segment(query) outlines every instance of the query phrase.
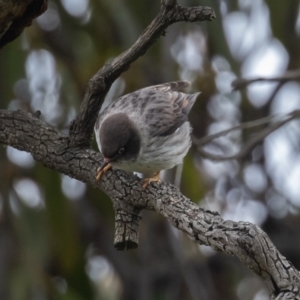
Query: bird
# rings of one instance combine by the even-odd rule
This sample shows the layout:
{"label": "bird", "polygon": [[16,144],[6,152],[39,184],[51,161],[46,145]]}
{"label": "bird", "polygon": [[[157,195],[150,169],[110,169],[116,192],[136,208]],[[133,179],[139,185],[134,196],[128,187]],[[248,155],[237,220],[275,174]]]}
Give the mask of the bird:
{"label": "bird", "polygon": [[133,172],[143,173],[146,177],[143,181],[142,188],[145,189],[152,182],[160,182],[160,171],[173,168],[175,166],[181,164],[188,151],[191,146],[191,127],[188,121],[188,115],[200,92],[192,94],[188,94],[178,91],[191,85],[189,81],[177,81],[146,87],[126,95],[122,96],[105,107],[99,114],[95,124],[94,131],[98,147],[104,158],[103,162],[97,170],[96,178],[98,182],[106,172],[112,168]]}

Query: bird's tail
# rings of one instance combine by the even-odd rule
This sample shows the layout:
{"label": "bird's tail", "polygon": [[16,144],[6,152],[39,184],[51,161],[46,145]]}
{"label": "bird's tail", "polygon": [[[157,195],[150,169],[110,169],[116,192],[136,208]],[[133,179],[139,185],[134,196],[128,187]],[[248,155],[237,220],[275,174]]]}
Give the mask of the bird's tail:
{"label": "bird's tail", "polygon": [[186,94],[186,97],[183,103],[182,108],[183,112],[187,115],[188,115],[190,111],[196,100],[201,92],[196,92],[198,93],[190,94]]}

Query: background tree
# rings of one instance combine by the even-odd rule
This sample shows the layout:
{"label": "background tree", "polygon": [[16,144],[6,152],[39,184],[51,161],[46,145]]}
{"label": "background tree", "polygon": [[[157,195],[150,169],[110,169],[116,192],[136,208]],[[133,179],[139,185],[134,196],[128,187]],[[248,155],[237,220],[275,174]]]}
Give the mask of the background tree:
{"label": "background tree", "polygon": [[[101,93],[93,94],[93,83],[84,97],[87,82],[102,66],[130,47],[159,11],[159,2],[147,1],[112,1],[80,0],[74,5],[73,1],[49,1],[47,10],[18,39],[2,48],[0,59],[0,84],[2,109],[19,109],[33,113],[40,109],[42,116],[2,110],[0,114],[0,141],[31,152],[33,156],[10,147],[1,148],[1,173],[0,298],[7,299],[253,299],[268,299],[270,291],[274,300],[282,289],[299,292],[299,273],[277,253],[264,235],[271,258],[269,262],[257,261],[257,268],[252,263],[266,245],[258,249],[250,248],[254,245],[247,234],[260,237],[261,232],[250,224],[225,222],[216,214],[199,210],[167,184],[156,185],[141,198],[150,199],[147,207],[159,211],[195,239],[238,257],[262,277],[267,285],[235,258],[215,253],[205,246],[198,246],[157,214],[144,211],[140,233],[139,249],[120,253],[113,249],[114,231],[114,211],[107,196],[91,186],[44,167],[39,162],[83,181],[93,183],[95,170],[101,158],[97,153],[86,149],[89,140],[80,128],[92,126],[93,120],[84,123],[84,107],[89,111],[96,107],[111,83],[103,82]],[[250,221],[261,226],[268,234],[280,252],[299,269],[299,215],[299,123],[296,119],[300,102],[299,95],[298,72],[284,73],[299,68],[299,2],[293,0],[288,3],[277,1],[180,1],[181,6],[208,5],[214,8],[217,19],[210,23],[177,23],[170,26],[164,36],[141,58],[132,65],[111,88],[108,98],[149,85],[179,79],[186,79],[193,82],[193,89],[203,91],[190,116],[194,131],[194,146],[182,167],[165,174],[165,179],[179,186],[182,193],[204,208],[219,212],[224,219],[239,221]],[[125,186],[132,191],[139,185],[138,179],[120,172],[114,172],[100,185],[115,199],[119,198],[114,192]],[[128,239],[115,240],[117,246],[135,246],[140,210],[131,224],[136,226]],[[272,79],[271,83],[253,83],[236,77],[264,76],[263,80]],[[79,117],[71,127],[71,148],[65,147],[70,124],[79,110]],[[118,218],[124,217],[123,212],[133,207],[118,207],[119,201],[113,201]],[[203,219],[213,229],[210,236],[204,235],[201,226]],[[233,127],[238,129],[216,137],[211,134]],[[137,200],[139,189],[121,202],[128,203],[130,198]],[[294,272],[294,278],[279,279],[286,272]],[[169,195],[177,196],[180,202],[170,203]],[[40,4],[38,12],[43,10],[44,1],[32,1]],[[222,233],[231,238],[226,246]],[[79,108],[83,98],[89,105]],[[263,271],[270,268],[275,274]],[[187,204],[193,211],[185,211]],[[193,18],[192,13],[182,18]],[[192,227],[183,227],[191,221]],[[58,134],[52,127],[66,135]],[[245,236],[241,235],[241,227],[245,232]],[[124,224],[120,221],[120,231]]]}

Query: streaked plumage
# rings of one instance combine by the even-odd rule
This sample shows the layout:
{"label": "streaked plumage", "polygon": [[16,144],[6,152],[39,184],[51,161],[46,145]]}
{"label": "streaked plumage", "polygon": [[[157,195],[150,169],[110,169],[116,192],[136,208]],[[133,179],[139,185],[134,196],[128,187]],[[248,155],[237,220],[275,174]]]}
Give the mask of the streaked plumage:
{"label": "streaked plumage", "polygon": [[[181,163],[188,151],[191,144],[190,135],[191,127],[187,120],[187,116],[191,109],[199,93],[191,94],[187,94],[177,91],[190,85],[188,81],[179,81],[147,87],[121,97],[109,105],[99,114],[95,127],[95,134],[98,146],[104,157],[107,156],[108,161],[113,167],[127,171],[144,173],[149,175],[164,169],[169,169]],[[119,154],[118,151],[124,147],[124,151]]]}

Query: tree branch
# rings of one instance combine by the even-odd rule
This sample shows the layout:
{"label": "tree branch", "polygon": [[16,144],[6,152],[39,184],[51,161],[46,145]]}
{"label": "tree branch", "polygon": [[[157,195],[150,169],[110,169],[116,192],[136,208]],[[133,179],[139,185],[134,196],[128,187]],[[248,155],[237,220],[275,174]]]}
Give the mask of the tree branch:
{"label": "tree branch", "polygon": [[[29,152],[33,155],[34,159],[51,168],[101,189],[111,198],[115,206],[126,212],[128,206],[134,206],[137,211],[144,209],[154,210],[164,216],[177,228],[184,232],[197,243],[209,246],[216,250],[236,257],[262,278],[268,287],[271,299],[299,299],[300,277],[299,273],[289,261],[281,255],[265,233],[258,227],[250,223],[226,221],[221,218],[218,213],[200,208],[180,193],[177,188],[167,183],[154,184],[143,190],[141,184],[141,180],[132,174],[117,170],[108,172],[101,182],[96,182],[95,178],[97,166],[101,158],[101,154],[90,149],[84,149],[77,147],[67,147],[67,136],[61,134],[45,124],[34,115],[25,112],[0,110],[0,142],[18,149]],[[288,295],[293,295],[293,298],[288,298]]]}
{"label": "tree branch", "polygon": [[118,249],[136,247],[138,239],[138,229],[142,209],[154,210],[164,216],[176,227],[184,232],[197,243],[209,246],[216,250],[235,256],[263,279],[268,287],[271,299],[299,299],[300,277],[299,273],[288,260],[281,255],[263,231],[255,225],[243,222],[224,221],[217,213],[202,209],[181,194],[177,188],[167,183],[153,184],[143,191],[140,179],[133,175],[119,170],[109,171],[99,183],[95,180],[96,170],[102,159],[100,153],[87,148],[90,144],[94,124],[102,101],[114,80],[123,72],[139,57],[162,35],[170,24],[180,21],[197,21],[210,20],[215,17],[213,9],[206,7],[183,8],[177,5],[176,0],[164,0],[159,14],[131,48],[102,68],[90,81],[79,114],[70,127],[70,136],[64,135],[47,125],[38,118],[39,114],[30,114],[25,112],[0,110],[0,143],[31,153],[35,160],[50,168],[101,189],[111,198],[116,212],[116,233],[115,244]]}
{"label": "tree branch", "polygon": [[[134,44],[127,50],[121,54],[110,63],[102,67],[93,77],[89,82],[79,113],[76,118],[71,124],[69,134],[69,145],[73,147],[89,147],[90,145],[94,125],[104,98],[110,88],[112,83],[119,77],[121,73],[128,69],[132,63],[145,53],[152,44],[162,35],[164,35],[168,26],[176,22],[183,21],[190,22],[210,20],[215,19],[215,14],[212,8],[208,7],[201,7],[183,8],[177,4],[175,0],[161,1],[161,9],[157,16],[145,30]],[[125,211],[121,213],[116,210],[116,214],[124,217],[126,213],[126,222],[116,224],[116,234],[121,233],[127,233],[122,235],[116,236],[115,244],[118,249],[123,249],[137,246],[137,236],[136,227],[139,216]],[[124,241],[123,247],[119,241]],[[136,226],[128,225],[129,223]],[[130,239],[132,236],[133,240]]]}
{"label": "tree branch", "polygon": [[78,116],[72,123],[70,127],[70,145],[89,147],[94,125],[103,100],[111,85],[124,71],[128,70],[131,64],[146,52],[149,48],[160,36],[164,34],[169,25],[181,21],[189,22],[204,21],[209,21],[215,18],[215,14],[212,8],[199,6],[201,7],[184,8],[177,5],[175,1],[169,1],[168,6],[163,2],[159,13],[134,44],[127,50],[121,54],[110,63],[101,68],[93,77],[89,82]]}

